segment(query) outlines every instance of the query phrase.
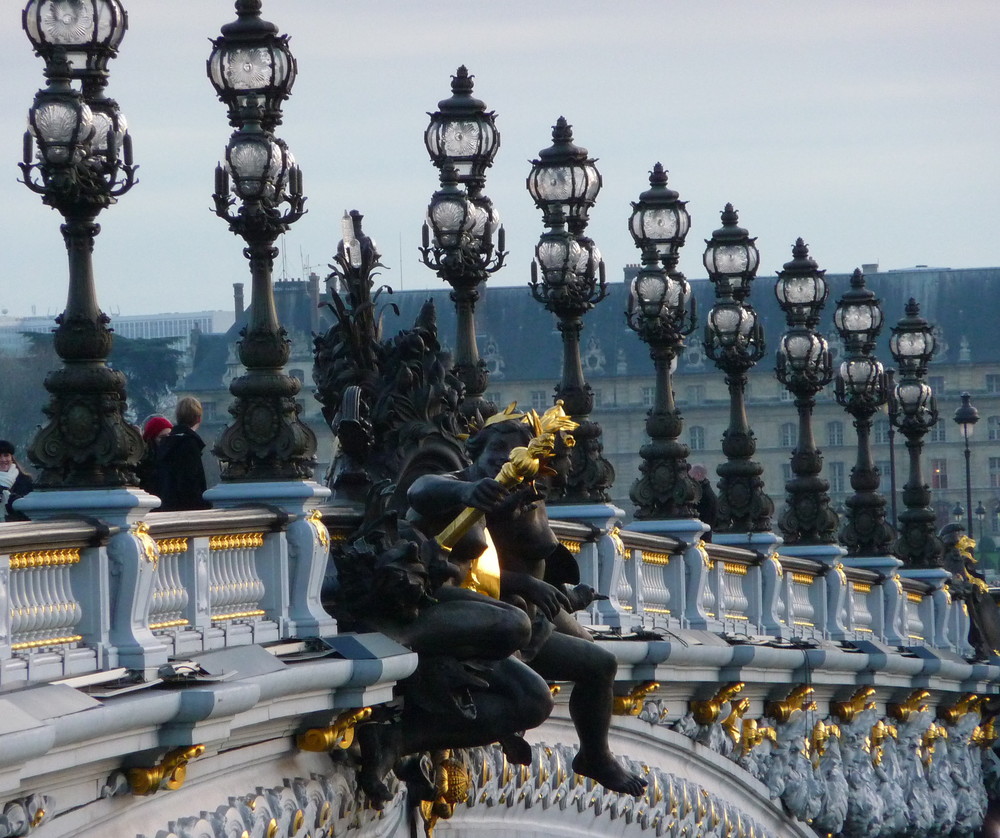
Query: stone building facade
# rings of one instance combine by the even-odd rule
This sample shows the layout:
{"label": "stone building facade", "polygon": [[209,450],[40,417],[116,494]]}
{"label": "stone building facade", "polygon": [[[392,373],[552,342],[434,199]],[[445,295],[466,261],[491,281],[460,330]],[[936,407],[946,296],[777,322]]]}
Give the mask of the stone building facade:
{"label": "stone building facade", "polygon": [[[969,392],[981,419],[969,444],[973,507],[984,505],[983,536],[1000,533],[1000,335],[990,303],[1000,286],[1000,268],[950,270],[921,268],[880,272],[869,264],[866,273],[867,286],[880,298],[886,321],[876,354],[890,368],[888,338],[910,297],[920,303],[922,315],[935,326],[940,350],[930,366],[929,381],[937,397],[940,421],[924,441],[924,479],[932,486],[940,523],[946,523],[956,503],[965,504],[965,446],[953,417],[963,392]],[[625,324],[628,280],[636,268],[625,268],[625,282],[610,283],[608,297],[585,317],[582,342],[583,370],[596,398],[593,417],[603,428],[604,452],[617,471],[612,497],[630,518],[629,487],[638,474],[640,448],[646,438],[645,417],[653,397],[654,383],[648,349]],[[487,396],[501,406],[511,402],[542,409],[550,406],[561,367],[561,341],[554,317],[533,300],[526,286],[486,286],[476,310],[479,351],[491,374]],[[784,482],[790,475],[789,457],[797,437],[797,420],[791,399],[774,376],[774,348],[786,325],[773,293],[773,277],[757,278],[750,298],[764,325],[769,354],[749,373],[748,410],[768,491],[780,511],[784,497]],[[700,329],[690,336],[674,374],[674,389],[684,420],[683,440],[692,447],[690,462],[704,462],[711,474],[722,459],[720,440],[728,423],[729,399],[724,377],[705,356]],[[287,372],[304,382],[300,399],[306,419],[316,428],[320,441],[320,479],[332,456],[332,438],[311,395],[311,334],[329,327],[324,304],[328,294],[315,274],[306,280],[277,282],[275,288],[279,315],[294,344]],[[235,351],[241,317],[226,335],[200,335],[192,348],[192,370],[184,388],[206,405],[205,435],[210,438],[228,421],[228,383],[239,369]],[[856,458],[856,437],[851,418],[835,401],[832,384],[818,395],[813,427],[835,508],[851,493],[850,474]],[[383,298],[382,319],[386,336],[411,325],[425,299],[435,299],[441,341],[447,348],[455,342],[455,314],[446,287],[433,291],[404,291]],[[882,472],[882,490],[888,498],[894,461],[898,500],[907,477],[908,461],[903,438],[892,433],[885,413],[876,419],[873,437],[875,459]],[[820,327],[829,340],[836,361],[840,343],[832,321],[836,302],[850,286],[848,274],[827,274],[830,290]],[[701,323],[715,300],[709,280],[696,278],[691,281]]]}

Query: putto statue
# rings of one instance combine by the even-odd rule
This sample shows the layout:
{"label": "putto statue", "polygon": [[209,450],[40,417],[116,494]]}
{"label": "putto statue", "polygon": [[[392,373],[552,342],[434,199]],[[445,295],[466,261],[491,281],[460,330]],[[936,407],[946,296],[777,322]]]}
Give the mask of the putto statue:
{"label": "putto statue", "polygon": [[641,796],[646,782],[617,763],[607,744],[617,660],[596,644],[571,613],[590,604],[597,594],[579,581],[577,562],[549,528],[541,481],[550,474],[554,450],[573,443],[569,433],[576,425],[558,405],[543,414],[517,412],[514,405],[492,417],[465,442],[468,429],[461,412],[462,390],[438,344],[433,307],[426,304],[413,328],[383,341],[378,328],[370,276],[379,259],[376,248],[360,229],[360,214],[350,214],[334,271],[348,297],[333,291],[336,325],[316,342],[316,380],[327,417],[341,446],[329,482],[339,498],[364,504],[366,518],[357,532],[333,551],[335,574],[326,590],[327,603],[345,630],[379,631],[419,653],[416,673],[399,685],[395,702],[357,730],[362,762],[358,780],[374,805],[382,805],[392,797],[386,778],[391,770],[419,791],[429,788],[417,769],[423,752],[500,743],[509,761],[529,764],[532,751],[520,734],[544,722],[553,707],[549,681],[574,682],[569,708],[581,742],[572,768],[615,791]]}
{"label": "putto statue", "polygon": [[974,648],[978,658],[986,660],[1000,656],[1000,610],[990,594],[987,583],[979,569],[974,553],[976,542],[967,535],[965,526],[961,523],[949,523],[942,528],[939,535],[945,550],[942,562],[944,568],[953,574],[948,584],[951,595],[966,602],[970,620],[969,642]]}

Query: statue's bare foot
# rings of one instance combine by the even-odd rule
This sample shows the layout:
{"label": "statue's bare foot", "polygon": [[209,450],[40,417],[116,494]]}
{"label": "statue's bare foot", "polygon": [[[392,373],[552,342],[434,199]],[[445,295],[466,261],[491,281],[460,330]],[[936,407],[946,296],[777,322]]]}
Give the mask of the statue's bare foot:
{"label": "statue's bare foot", "polygon": [[609,753],[605,756],[595,759],[591,759],[581,750],[574,759],[572,765],[574,771],[578,774],[592,778],[609,790],[638,797],[645,793],[647,783],[642,777],[627,770]]}
{"label": "statue's bare foot", "polygon": [[399,746],[399,737],[398,724],[383,724],[373,723],[361,725],[357,730],[357,738],[361,754],[361,765],[358,774],[358,784],[364,792],[373,808],[380,810],[395,797],[383,780],[398,758]]}
{"label": "statue's bare foot", "polygon": [[499,743],[508,762],[521,765],[530,765],[532,762],[532,754],[531,747],[519,734],[511,734],[500,739]]}

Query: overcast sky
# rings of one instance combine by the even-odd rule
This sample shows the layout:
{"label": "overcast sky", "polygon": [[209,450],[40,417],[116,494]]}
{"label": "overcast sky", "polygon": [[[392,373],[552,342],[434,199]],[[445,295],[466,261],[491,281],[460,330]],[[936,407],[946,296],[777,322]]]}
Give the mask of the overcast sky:
{"label": "overcast sky", "polygon": [[[309,213],[283,239],[275,274],[297,279],[311,268],[324,275],[339,238],[341,212],[357,208],[383,253],[388,284],[409,289],[437,287],[441,281],[419,263],[420,225],[438,178],[422,144],[428,113],[450,93],[450,77],[462,63],[475,75],[476,95],[496,111],[503,144],[485,186],[506,224],[509,265],[490,282],[525,284],[542,221],[524,187],[530,159],[551,142],[551,126],[561,114],[572,124],[576,140],[596,157],[605,182],[588,230],[602,250],[611,279],[639,259],[625,223],[655,161],[662,161],[693,218],[680,266],[690,277],[702,276],[701,252],[728,200],[761,248],[761,276],[774,276],[801,235],[822,267],[837,273],[874,261],[884,270],[921,264],[956,268],[1000,265],[1000,166],[997,161],[1000,132],[1000,4],[995,0],[832,0],[828,2],[701,0],[439,2],[435,0],[264,0],[264,16],[289,35],[300,72],[277,133],[287,141],[302,169]],[[232,308],[232,282],[249,281],[241,243],[210,210],[214,170],[232,129],[204,73],[210,38],[235,17],[232,0],[126,0],[131,25],[112,68],[109,90],[128,118],[141,182],[101,216],[95,258],[99,302],[110,315]],[[12,315],[57,314],[65,306],[67,268],[57,215],[17,181],[26,112],[43,81],[42,66],[20,28],[20,3],[5,0],[0,11],[0,69],[6,84],[0,130],[0,218],[6,240],[0,251],[0,308]]]}

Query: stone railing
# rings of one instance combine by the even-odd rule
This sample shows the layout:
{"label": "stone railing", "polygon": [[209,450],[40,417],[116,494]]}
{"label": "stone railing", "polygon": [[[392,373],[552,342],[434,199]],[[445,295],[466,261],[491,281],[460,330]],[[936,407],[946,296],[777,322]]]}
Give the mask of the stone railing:
{"label": "stone railing", "polygon": [[610,596],[594,604],[583,620],[628,634],[637,630],[703,629],[729,635],[884,643],[896,646],[928,646],[968,656],[973,652],[968,642],[969,618],[964,602],[952,600],[944,585],[950,574],[943,570],[902,571],[896,559],[831,562],[715,544],[692,545],[667,536],[613,529],[604,531],[557,519],[551,523],[561,541],[577,556],[584,580]]}
{"label": "stone railing", "polygon": [[144,522],[125,529],[91,519],[17,523],[0,527],[0,687],[51,680],[122,667],[151,674],[168,659],[219,648],[335,635],[336,623],[319,602],[332,538],[354,525],[351,513],[331,507],[298,517],[273,508],[255,507],[148,515]]}
{"label": "stone railing", "polygon": [[[326,505],[300,515],[265,506],[149,515],[129,528],[116,528],[94,520],[32,522],[0,526],[0,688],[118,667],[151,673],[170,658],[214,649],[336,634],[336,622],[321,608],[320,593],[331,541],[345,537],[357,522],[355,512]],[[900,571],[894,559],[843,564],[714,544],[690,544],[673,537],[553,520],[554,530],[578,560],[583,580],[610,597],[594,603],[581,620],[626,634],[639,630],[696,629],[728,635],[883,643],[895,646],[928,646],[968,656],[968,615],[963,602],[953,601],[944,587],[945,571]]]}

